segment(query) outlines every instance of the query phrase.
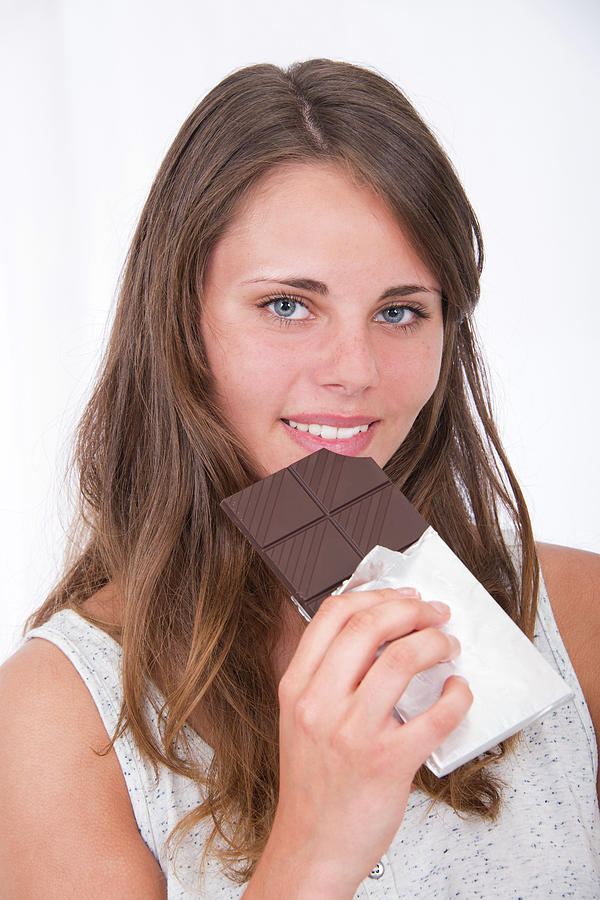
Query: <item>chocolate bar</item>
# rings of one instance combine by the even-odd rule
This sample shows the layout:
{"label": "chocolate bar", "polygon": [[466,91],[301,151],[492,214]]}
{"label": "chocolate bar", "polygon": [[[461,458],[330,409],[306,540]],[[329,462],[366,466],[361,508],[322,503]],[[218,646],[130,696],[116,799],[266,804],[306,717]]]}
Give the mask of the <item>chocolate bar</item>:
{"label": "chocolate bar", "polygon": [[401,552],[419,539],[428,527],[427,522],[372,458],[343,456],[323,448],[222,501],[221,506],[287,588],[308,618],[312,618],[323,599],[352,574],[360,561],[376,544]]}
{"label": "chocolate bar", "polygon": [[462,652],[456,660],[441,662],[414,676],[394,706],[393,713],[403,723],[425,711],[440,697],[446,678],[455,673],[467,678],[475,699],[466,717],[425,762],[439,778],[472,759],[566,701],[573,695],[570,686],[563,681],[493,598],[371,458],[347,457],[322,449],[221,502],[223,508],[287,588],[304,615],[310,620],[327,594],[412,586],[427,600],[441,599],[451,607],[451,631],[461,642]]}

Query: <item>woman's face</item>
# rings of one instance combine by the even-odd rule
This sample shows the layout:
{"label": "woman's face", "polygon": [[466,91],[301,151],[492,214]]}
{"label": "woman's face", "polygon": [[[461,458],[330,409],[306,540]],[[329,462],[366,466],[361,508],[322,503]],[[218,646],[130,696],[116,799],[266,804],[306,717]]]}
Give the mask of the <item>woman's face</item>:
{"label": "woman's face", "polygon": [[382,467],[403,441],[437,383],[442,355],[443,325],[440,285],[411,248],[402,230],[383,201],[331,164],[295,164],[276,168],[260,182],[212,252],[205,278],[201,321],[202,335],[223,414],[266,476],[323,447],[345,455],[370,456]]}

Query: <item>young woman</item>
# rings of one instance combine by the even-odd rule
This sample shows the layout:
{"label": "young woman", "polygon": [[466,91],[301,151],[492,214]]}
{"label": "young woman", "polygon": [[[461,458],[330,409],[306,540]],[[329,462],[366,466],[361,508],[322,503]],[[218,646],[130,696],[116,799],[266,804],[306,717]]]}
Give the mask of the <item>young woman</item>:
{"label": "young woman", "polygon": [[[76,452],[81,498],[77,549],[58,586],[30,621],[26,640],[0,671],[0,706],[2,710],[0,862],[5,897],[239,897],[258,898],[451,897],[597,896],[599,884],[596,726],[600,723],[598,556],[534,543],[527,511],[494,426],[471,318],[479,293],[483,249],[478,223],[448,159],[402,93],[373,72],[330,60],[311,60],[283,70],[266,64],[237,71],[212,90],[183,126],[158,173],[133,240],[103,369],[79,427]],[[575,699],[528,730],[440,780],[421,764],[466,715],[472,699],[467,682],[451,677],[432,709],[402,727],[389,713],[413,674],[461,652],[457,641],[438,629],[452,619],[447,607],[406,588],[330,597],[307,626],[281,587],[218,506],[222,498],[324,446],[344,454],[373,456],[573,688]]]}

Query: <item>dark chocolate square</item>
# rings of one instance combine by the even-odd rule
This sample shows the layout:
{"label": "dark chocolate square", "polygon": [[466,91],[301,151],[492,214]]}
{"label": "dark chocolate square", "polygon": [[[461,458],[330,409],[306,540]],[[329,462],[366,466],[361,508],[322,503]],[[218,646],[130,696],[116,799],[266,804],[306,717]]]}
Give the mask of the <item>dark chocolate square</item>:
{"label": "dark chocolate square", "polygon": [[223,502],[224,508],[242,531],[248,536],[252,535],[253,542],[260,547],[266,547],[309,525],[323,517],[323,511],[288,469],[284,469],[256,483],[245,490],[233,495]]}
{"label": "dark chocolate square", "polygon": [[386,484],[391,484],[387,476],[371,457],[359,458],[343,456],[324,449],[311,454],[291,466],[291,470],[296,473],[317,499],[329,512],[333,512],[348,503],[357,501],[362,496]]}
{"label": "dark chocolate square", "polygon": [[407,499],[392,483],[388,482],[383,489],[367,496],[334,514],[334,519],[358,548],[363,556],[378,545],[397,550],[404,550],[414,542],[416,533],[423,531],[422,525],[424,520]]}
{"label": "dark chocolate square", "polygon": [[344,536],[329,519],[324,518],[320,521],[308,527],[298,534],[280,542],[265,551],[264,558],[279,575],[296,599],[305,602],[315,595],[324,592],[329,593],[355,569],[362,557],[351,545]]}

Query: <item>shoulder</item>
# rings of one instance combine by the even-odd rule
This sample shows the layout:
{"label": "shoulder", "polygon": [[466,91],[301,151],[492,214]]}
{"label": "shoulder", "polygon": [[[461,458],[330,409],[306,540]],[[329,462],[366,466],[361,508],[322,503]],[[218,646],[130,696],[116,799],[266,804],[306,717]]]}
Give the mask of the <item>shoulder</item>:
{"label": "shoulder", "polygon": [[0,868],[4,885],[9,885],[8,896],[34,898],[56,893],[66,898],[80,896],[82,879],[86,882],[86,897],[165,897],[164,880],[159,866],[139,835],[123,776],[115,752],[98,755],[110,741],[90,693],[66,656],[49,641],[33,637],[0,667],[0,803]]}
{"label": "shoulder", "polygon": [[600,745],[600,655],[597,650],[600,645],[600,555],[592,552],[538,542],[537,549],[542,573],[558,628],[580,683],[594,723],[598,741]]}
{"label": "shoulder", "polygon": [[572,590],[576,590],[583,593],[585,599],[589,600],[591,594],[595,592],[597,597],[600,592],[600,554],[579,549],[546,543],[538,542],[536,546],[545,581],[551,580],[559,592]]}
{"label": "shoulder", "polygon": [[595,648],[594,661],[598,658],[597,649],[600,638],[600,554],[551,544],[537,543],[537,549],[542,573],[556,620],[569,654],[586,656],[586,650]]}

